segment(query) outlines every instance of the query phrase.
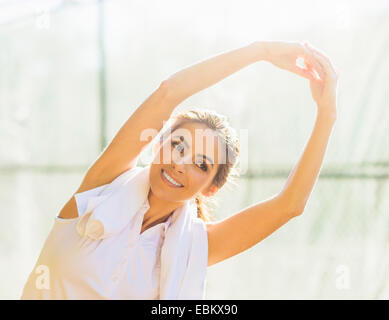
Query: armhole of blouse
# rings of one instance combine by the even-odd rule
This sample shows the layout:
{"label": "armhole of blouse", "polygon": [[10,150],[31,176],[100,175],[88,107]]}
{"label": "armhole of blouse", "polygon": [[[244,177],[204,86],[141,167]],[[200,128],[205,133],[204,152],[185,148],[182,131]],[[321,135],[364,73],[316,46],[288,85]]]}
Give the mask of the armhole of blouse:
{"label": "armhole of blouse", "polygon": [[67,219],[61,218],[57,216],[55,218],[55,222],[60,223],[69,223],[77,220],[81,217],[79,216],[75,218],[71,218]]}
{"label": "armhole of blouse", "polygon": [[104,193],[104,191],[110,189],[110,187],[123,182],[134,173],[141,169],[140,167],[135,167],[131,169],[124,172],[117,177],[110,183],[100,186],[78,193],[74,194],[74,196],[78,213],[78,217],[66,219],[55,216],[55,222],[62,223],[70,223],[74,221],[78,221],[80,217],[84,214],[87,208],[89,198],[98,196]]}
{"label": "armhole of blouse", "polygon": [[87,208],[89,198],[92,196],[97,196],[101,194],[102,192],[109,184],[106,184],[101,186],[78,193],[74,194],[74,197],[76,204],[78,215],[77,217],[73,218],[66,219],[58,217],[58,216],[55,217],[55,221],[59,223],[71,223],[71,222],[79,220],[79,219],[85,212]]}

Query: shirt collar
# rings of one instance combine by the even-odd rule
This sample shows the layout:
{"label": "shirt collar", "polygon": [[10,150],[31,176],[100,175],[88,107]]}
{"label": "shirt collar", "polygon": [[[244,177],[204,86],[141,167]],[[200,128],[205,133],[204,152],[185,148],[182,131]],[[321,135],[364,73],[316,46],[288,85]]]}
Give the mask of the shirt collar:
{"label": "shirt collar", "polygon": [[[79,221],[77,227],[78,233],[83,236],[86,235],[93,239],[104,239],[120,232],[128,223],[134,219],[141,208],[148,205],[148,194],[150,190],[149,173],[150,175],[150,164],[146,167],[136,167],[124,173],[110,184],[106,190],[99,196],[91,197],[88,202],[88,208]],[[189,201],[175,210],[164,224],[164,233],[166,234],[169,228],[178,218],[180,214],[188,209],[194,217],[196,210],[189,210],[191,208],[191,201]]]}

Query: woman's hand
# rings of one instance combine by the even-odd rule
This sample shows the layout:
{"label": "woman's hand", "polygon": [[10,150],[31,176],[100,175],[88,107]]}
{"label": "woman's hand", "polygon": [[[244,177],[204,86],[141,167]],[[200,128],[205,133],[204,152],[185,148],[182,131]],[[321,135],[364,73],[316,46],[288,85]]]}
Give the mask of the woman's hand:
{"label": "woman's hand", "polygon": [[[322,52],[315,48],[308,43],[304,43],[305,47],[309,49],[320,64],[322,70],[319,74],[321,79],[310,79],[310,87],[313,99],[314,99],[318,106],[318,112],[323,113],[330,114],[334,120],[337,116],[337,88],[338,74],[335,68],[329,58]],[[313,65],[308,62],[307,65],[307,69],[312,72],[314,69]]]}
{"label": "woman's hand", "polygon": [[[323,72],[322,68],[318,60],[306,46],[301,42],[275,41],[265,41],[262,42],[264,50],[264,60],[269,62],[278,67],[294,73],[310,80],[317,79],[317,75],[312,70],[307,68],[308,64],[320,73]],[[296,61],[300,58],[302,58],[304,62],[304,66],[299,66]]]}
{"label": "woman's hand", "polygon": [[[284,69],[306,78],[310,81],[310,87],[312,96],[318,107],[318,111],[329,114],[336,120],[336,109],[337,83],[338,75],[333,65],[328,57],[323,53],[311,45],[307,42],[299,43],[301,42],[275,41],[263,41],[264,51],[264,60],[265,60],[282,69]],[[303,64],[301,67],[296,63],[299,58],[303,58]]]}

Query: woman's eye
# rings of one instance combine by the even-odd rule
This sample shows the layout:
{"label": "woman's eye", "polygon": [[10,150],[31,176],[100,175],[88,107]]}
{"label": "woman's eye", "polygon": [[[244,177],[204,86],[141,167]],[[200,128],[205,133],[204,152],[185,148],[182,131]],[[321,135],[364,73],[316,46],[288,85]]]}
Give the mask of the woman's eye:
{"label": "woman's eye", "polygon": [[182,144],[178,142],[174,141],[172,142],[172,146],[180,152],[183,152],[184,148]]}
{"label": "woman's eye", "polygon": [[206,171],[207,171],[208,167],[205,162],[201,162],[197,163],[198,166],[201,170]]}

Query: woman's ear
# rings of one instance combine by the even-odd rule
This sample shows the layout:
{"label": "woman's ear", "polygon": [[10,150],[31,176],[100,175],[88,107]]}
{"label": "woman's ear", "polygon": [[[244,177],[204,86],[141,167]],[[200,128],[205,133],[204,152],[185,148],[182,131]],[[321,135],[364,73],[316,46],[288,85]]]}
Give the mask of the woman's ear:
{"label": "woman's ear", "polygon": [[203,195],[209,197],[215,195],[219,189],[218,187],[212,184],[207,190],[203,191],[202,192]]}

